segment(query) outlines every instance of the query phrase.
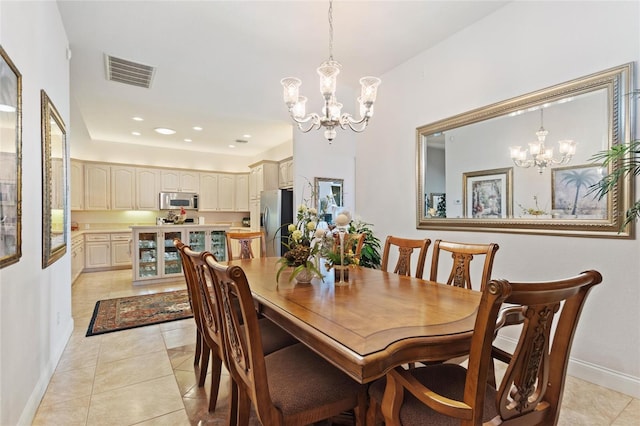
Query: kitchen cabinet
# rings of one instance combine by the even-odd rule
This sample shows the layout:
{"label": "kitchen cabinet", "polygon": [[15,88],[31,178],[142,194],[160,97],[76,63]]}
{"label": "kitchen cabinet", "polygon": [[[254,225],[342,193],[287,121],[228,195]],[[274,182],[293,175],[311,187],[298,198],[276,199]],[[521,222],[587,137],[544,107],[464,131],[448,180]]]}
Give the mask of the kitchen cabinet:
{"label": "kitchen cabinet", "polygon": [[70,165],[70,210],[84,210],[84,165],[82,162],[75,160],[71,160]]}
{"label": "kitchen cabinet", "polygon": [[235,211],[245,212],[249,211],[249,174],[236,174],[235,195],[234,199],[235,201]]}
{"label": "kitchen cabinet", "polygon": [[110,174],[111,178],[111,197],[110,210],[134,210],[136,207],[136,197],[135,184],[136,172],[134,167],[119,166],[111,166]]}
{"label": "kitchen cabinet", "polygon": [[103,233],[93,233],[85,234],[85,245],[84,249],[85,255],[85,261],[84,268],[88,270],[91,269],[105,270],[110,269],[121,269],[131,267],[131,252],[130,248],[131,232],[117,232],[111,233],[105,232]]}
{"label": "kitchen cabinet", "polygon": [[159,205],[160,179],[160,170],[148,168],[136,168],[136,201],[137,209],[144,210],[158,210]]}
{"label": "kitchen cabinet", "polygon": [[256,200],[250,200],[249,204],[250,212],[250,217],[251,229],[255,231],[259,231],[261,226],[261,222],[260,199]]}
{"label": "kitchen cabinet", "polygon": [[293,182],[294,178],[293,173],[293,158],[289,158],[284,160],[279,163],[279,173],[278,177],[279,181],[279,189],[288,189],[293,188]]}
{"label": "kitchen cabinet", "polygon": [[250,166],[250,173],[249,188],[250,200],[259,200],[261,192],[264,190],[278,189],[278,178],[279,166],[277,162],[271,161],[261,161],[263,162],[256,163]]}
{"label": "kitchen cabinet", "polygon": [[161,170],[161,191],[168,192],[189,192],[198,193],[199,191],[200,177],[200,172],[191,171]]}
{"label": "kitchen cabinet", "polygon": [[199,211],[248,211],[248,174],[210,173],[200,173]]}
{"label": "kitchen cabinet", "polygon": [[75,236],[71,239],[71,282],[73,283],[84,270],[85,262],[85,248],[84,235],[80,234]]}
{"label": "kitchen cabinet", "polygon": [[111,267],[111,251],[110,234],[106,233],[96,234],[87,234],[85,237],[85,269],[106,269]]}
{"label": "kitchen cabinet", "polygon": [[132,265],[131,254],[131,240],[132,234],[128,232],[126,233],[113,233],[110,235],[111,249],[111,267],[129,267]]}
{"label": "kitchen cabinet", "polygon": [[175,280],[183,276],[182,266],[179,253],[173,244],[173,239],[177,238],[189,245],[196,251],[206,250],[212,252],[220,262],[226,260],[226,242],[225,229],[220,227],[195,225],[164,225],[160,226],[133,226],[133,281],[136,285]]}
{"label": "kitchen cabinet", "polygon": [[86,163],[84,166],[84,206],[85,210],[110,210],[111,192],[110,166],[105,164]]}

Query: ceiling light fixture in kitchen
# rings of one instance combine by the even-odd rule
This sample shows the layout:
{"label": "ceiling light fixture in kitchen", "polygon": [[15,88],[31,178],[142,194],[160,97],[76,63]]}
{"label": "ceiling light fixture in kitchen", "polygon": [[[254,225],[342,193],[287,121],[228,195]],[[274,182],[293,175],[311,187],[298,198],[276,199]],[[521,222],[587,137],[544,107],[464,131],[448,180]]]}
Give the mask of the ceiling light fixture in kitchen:
{"label": "ceiling light fixture in kitchen", "polygon": [[183,140],[185,141],[183,142],[192,142],[192,139],[187,138]]}
{"label": "ceiling light fixture in kitchen", "polygon": [[165,135],[171,135],[176,133],[176,131],[172,129],[159,127],[154,129],[157,133]]}
{"label": "ceiling light fixture in kitchen", "polygon": [[199,126],[195,126],[194,125],[193,130],[200,131],[204,130],[203,129],[203,128]]}
{"label": "ceiling light fixture in kitchen", "polygon": [[139,132],[135,131],[134,130],[131,134],[135,136],[139,136],[142,134]]}
{"label": "ceiling light fixture in kitchen", "polygon": [[132,116],[132,120],[142,122],[140,121],[144,121],[144,119],[143,118],[138,116],[134,116],[133,118]]}

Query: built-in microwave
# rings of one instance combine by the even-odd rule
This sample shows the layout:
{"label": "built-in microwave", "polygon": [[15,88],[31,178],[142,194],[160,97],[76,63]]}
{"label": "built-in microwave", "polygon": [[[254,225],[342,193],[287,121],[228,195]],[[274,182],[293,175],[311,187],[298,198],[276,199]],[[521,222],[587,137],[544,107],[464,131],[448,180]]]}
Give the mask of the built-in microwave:
{"label": "built-in microwave", "polygon": [[159,210],[171,210],[183,208],[186,210],[198,210],[198,196],[196,193],[178,192],[161,192],[159,195]]}

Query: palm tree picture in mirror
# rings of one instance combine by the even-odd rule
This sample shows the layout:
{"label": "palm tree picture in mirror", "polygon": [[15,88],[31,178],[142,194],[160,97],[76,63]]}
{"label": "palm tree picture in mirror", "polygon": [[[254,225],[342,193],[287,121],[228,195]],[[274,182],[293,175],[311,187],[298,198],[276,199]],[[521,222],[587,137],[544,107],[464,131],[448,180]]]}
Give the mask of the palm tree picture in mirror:
{"label": "palm tree picture in mirror", "polygon": [[552,205],[553,213],[561,218],[563,216],[581,218],[602,219],[606,218],[607,204],[606,196],[600,199],[590,194],[589,188],[601,180],[604,174],[604,168],[600,165],[583,165],[583,166],[559,168],[552,169]]}

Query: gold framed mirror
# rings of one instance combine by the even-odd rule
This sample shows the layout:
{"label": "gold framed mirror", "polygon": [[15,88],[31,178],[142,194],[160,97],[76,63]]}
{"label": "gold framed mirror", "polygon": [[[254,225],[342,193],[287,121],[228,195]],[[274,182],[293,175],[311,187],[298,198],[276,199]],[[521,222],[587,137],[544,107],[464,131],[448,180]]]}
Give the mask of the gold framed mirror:
{"label": "gold framed mirror", "polygon": [[333,221],[339,212],[344,206],[344,180],[337,178],[326,178],[316,177],[314,180],[314,204],[317,209],[319,218],[329,223],[333,223]]}
{"label": "gold framed mirror", "polygon": [[[604,169],[590,159],[595,154],[617,144],[627,144],[631,141],[632,93],[633,64],[630,63],[461,114],[417,128],[417,229],[431,229],[627,238],[633,235],[632,224],[622,227],[626,211],[631,203],[633,178],[627,177],[603,199],[598,200],[589,188],[614,169]],[[532,160],[540,140],[546,144],[540,155]],[[503,171],[502,175],[487,173],[494,170]],[[481,176],[476,180],[470,180],[468,176]],[[435,193],[438,204],[433,206]]]}
{"label": "gold framed mirror", "polygon": [[41,118],[42,140],[42,208],[43,244],[42,267],[46,268],[60,258],[66,253],[68,238],[67,175],[68,171],[67,160],[67,146],[65,125],[59,113],[45,91],[41,89]]}
{"label": "gold framed mirror", "polygon": [[21,248],[22,164],[21,150],[22,146],[22,77],[4,49],[0,45],[0,269],[19,261],[22,253]]}

